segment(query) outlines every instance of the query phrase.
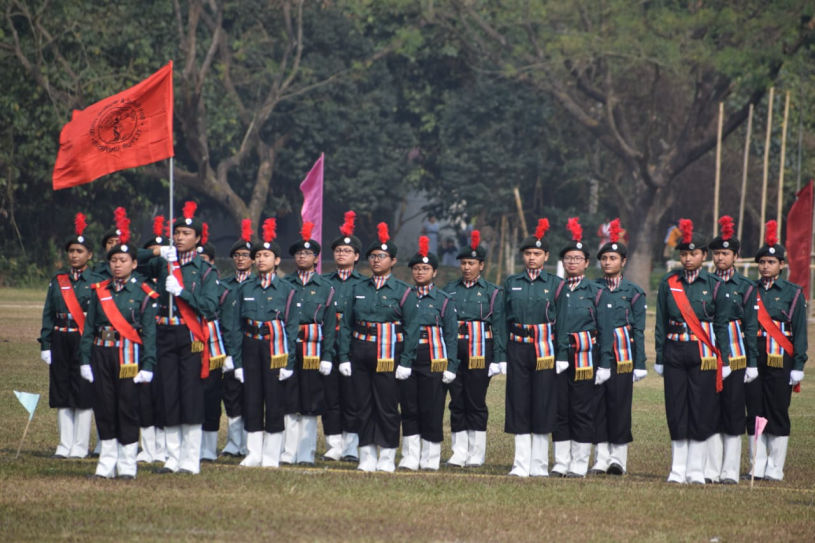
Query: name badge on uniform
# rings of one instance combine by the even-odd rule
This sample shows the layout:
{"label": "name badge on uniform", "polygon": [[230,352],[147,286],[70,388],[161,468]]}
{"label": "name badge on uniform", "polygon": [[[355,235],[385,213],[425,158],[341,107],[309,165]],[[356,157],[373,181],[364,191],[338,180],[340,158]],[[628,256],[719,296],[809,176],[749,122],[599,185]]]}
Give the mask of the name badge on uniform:
{"label": "name badge on uniform", "polygon": [[355,298],[358,299],[365,299],[365,296],[363,295],[356,295]]}
{"label": "name badge on uniform", "polygon": [[244,297],[243,300],[246,301],[255,301],[255,298],[253,297]]}
{"label": "name badge on uniform", "polygon": [[512,287],[512,290],[515,291],[517,290],[518,291],[522,290],[522,287]]}

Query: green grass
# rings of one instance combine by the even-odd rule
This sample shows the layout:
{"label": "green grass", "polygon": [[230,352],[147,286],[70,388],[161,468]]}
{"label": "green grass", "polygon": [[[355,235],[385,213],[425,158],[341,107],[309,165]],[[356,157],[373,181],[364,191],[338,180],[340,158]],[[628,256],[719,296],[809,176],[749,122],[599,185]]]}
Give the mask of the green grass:
{"label": "green grass", "polygon": [[[102,481],[89,478],[95,467],[95,460],[51,460],[57,437],[55,412],[47,407],[47,369],[38,357],[38,336],[43,291],[0,289],[0,408],[5,415],[0,434],[0,540],[137,540],[474,541],[688,541],[788,541],[812,539],[815,522],[815,424],[815,380],[804,381],[802,394],[794,395],[791,411],[793,428],[784,483],[757,482],[753,491],[744,482],[736,487],[666,485],[670,462],[669,439],[665,420],[661,379],[652,373],[634,388],[634,441],[629,454],[629,474],[623,478],[591,477],[584,480],[519,480],[507,477],[512,459],[513,437],[503,433],[504,378],[494,379],[488,392],[491,409],[486,467],[467,470],[444,468],[438,473],[362,474],[349,464],[319,462],[317,468],[245,469],[232,460],[203,465],[201,476],[161,475],[154,473],[156,466],[140,467],[136,481]],[[12,393],[15,388],[43,395],[18,459],[13,458],[28,416]],[[450,453],[446,442],[443,459]]]}

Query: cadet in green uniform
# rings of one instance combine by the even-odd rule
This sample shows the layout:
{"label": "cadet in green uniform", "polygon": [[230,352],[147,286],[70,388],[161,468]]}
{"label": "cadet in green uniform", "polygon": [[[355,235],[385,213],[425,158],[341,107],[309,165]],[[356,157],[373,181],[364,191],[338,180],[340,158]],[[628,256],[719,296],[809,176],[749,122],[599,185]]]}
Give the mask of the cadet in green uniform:
{"label": "cadet in green uniform", "polygon": [[139,397],[137,387],[148,387],[153,375],[156,359],[156,319],[158,294],[151,288],[132,276],[138,264],[134,257],[137,247],[128,245],[129,233],[127,224],[120,224],[120,244],[111,249],[107,256],[113,278],[95,284],[80,347],[82,377],[92,384],[94,389],[94,411],[101,442],[101,451],[95,473],[96,477],[133,479],[136,474],[139,431]]}
{"label": "cadet in green uniform", "polygon": [[[120,244],[120,237],[121,231],[115,227],[104,233],[101,243],[103,250],[102,254],[104,255],[115,246]],[[107,260],[101,260],[93,266],[93,272],[105,279],[111,278],[111,274]]]}
{"label": "cadet in green uniform", "polygon": [[745,383],[753,381],[758,375],[756,364],[757,350],[756,346],[757,326],[755,303],[755,287],[752,281],[737,272],[734,265],[739,254],[740,242],[733,234],[733,218],[724,215],[720,220],[721,232],[708,246],[712,253],[716,274],[722,281],[722,288],[731,304],[727,346],[722,345],[719,349],[728,349],[731,376],[723,382],[723,388],[719,395],[720,424],[717,432],[708,439],[705,472],[705,482],[720,482],[724,484],[738,484],[741,459],[741,444],[746,424],[745,403]]}
{"label": "cadet in green uniform", "polygon": [[631,416],[633,383],[642,379],[647,375],[644,336],[646,317],[646,296],[642,288],[623,278],[623,270],[627,261],[627,248],[619,239],[620,230],[618,218],[609,224],[609,241],[601,247],[597,255],[604,277],[597,280],[597,284],[604,290],[604,301],[597,311],[608,313],[612,333],[605,336],[612,346],[611,373],[609,380],[599,386],[598,407],[595,417],[596,435],[596,457],[591,472],[621,475],[626,472],[628,445],[633,439],[631,431]]}
{"label": "cadet in green uniform", "polygon": [[480,243],[480,232],[474,229],[471,234],[471,243],[462,247],[457,256],[460,265],[461,277],[447,284],[443,289],[455,302],[458,315],[458,358],[460,362],[455,380],[447,386],[450,392],[450,416],[452,455],[447,464],[458,466],[481,466],[485,460],[488,411],[486,400],[487,389],[491,377],[501,373],[501,364],[506,364],[506,332],[504,291],[500,287],[485,280],[482,276],[486,251]]}
{"label": "cadet in green uniform", "polygon": [[[351,379],[340,371],[335,349],[335,362],[331,371],[324,379],[325,405],[322,422],[328,449],[323,458],[327,460],[340,460],[358,462],[358,453],[357,412]],[[340,228],[341,235],[332,242],[332,247],[336,271],[325,275],[335,289],[333,304],[337,316],[336,335],[336,347],[339,347],[339,324],[353,302],[353,285],[359,281],[367,279],[354,269],[361,250],[361,241],[353,235],[355,216],[354,211],[348,211]]]}
{"label": "cadet in green uniform", "polygon": [[92,389],[80,376],[79,344],[91,295],[91,285],[103,279],[89,269],[88,264],[93,254],[90,242],[84,234],[86,224],[84,214],[78,213],[75,219],[75,234],[68,239],[64,246],[70,268],[58,272],[49,284],[42,316],[42,327],[39,339],[41,347],[41,358],[49,367],[49,406],[57,409],[59,442],[53,457],[60,458],[72,457],[83,458],[88,455],[93,400]]}
{"label": "cadet in green uniform", "polygon": [[244,280],[236,290],[230,292],[223,314],[223,323],[227,338],[227,350],[233,358],[235,378],[244,383],[242,416],[247,434],[247,454],[240,465],[248,467],[279,467],[284,425],[283,400],[283,381],[293,376],[295,364],[295,341],[299,326],[291,307],[295,292],[291,284],[279,278],[275,272],[280,262],[280,247],[274,240],[276,236],[276,219],[270,218],[263,222],[263,242],[252,245],[252,254],[258,274]]}
{"label": "cadet in green uniform", "polygon": [[[704,484],[706,440],[719,429],[719,415],[717,389],[717,355],[714,347],[728,344],[727,326],[730,319],[730,302],[720,280],[702,269],[702,264],[707,255],[706,245],[698,234],[694,234],[692,221],[680,219],[682,238],[677,246],[683,269],[668,273],[659,284],[655,330],[655,371],[664,377],[666,415],[671,438],[672,466],[667,482]],[[725,380],[731,371],[728,365],[728,349],[722,349],[721,354],[723,366],[721,376]]]}
{"label": "cadet in green uniform", "polygon": [[785,248],[778,243],[776,221],[769,221],[766,227],[765,243],[755,255],[760,277],[756,285],[756,309],[759,328],[757,346],[758,379],[748,384],[747,389],[748,432],[750,436],[749,443],[754,447],[755,416],[767,418],[766,428],[758,441],[753,470],[754,477],[772,480],[782,480],[790,432],[789,406],[793,389],[797,389],[804,376],[804,366],[807,360],[807,303],[801,287],[779,277],[785,266]]}
{"label": "cadet in green uniform", "polygon": [[410,376],[399,383],[403,438],[402,443],[402,458],[399,464],[400,468],[412,470],[420,469],[439,470],[441,445],[443,439],[444,385],[455,381],[458,364],[457,353],[457,332],[458,328],[455,302],[445,293],[436,288],[434,282],[438,266],[438,257],[429,251],[429,238],[422,235],[419,239],[419,250],[408,263],[415,283],[412,294],[405,303],[416,306],[415,323],[418,327],[418,343],[412,363]]}
{"label": "cadet in green uniform", "polygon": [[398,379],[403,380],[410,376],[410,367],[415,354],[417,328],[413,321],[416,305],[405,303],[410,293],[409,285],[392,276],[392,268],[396,263],[397,246],[391,243],[386,223],[378,223],[378,240],[370,245],[366,252],[373,274],[370,279],[357,282],[353,291],[354,301],[341,320],[339,349],[340,371],[351,378],[355,399],[358,403],[359,462],[358,469],[365,471],[395,471],[395,450],[399,444]]}
{"label": "cadet in green uniform", "polygon": [[554,464],[551,474],[557,476],[584,477],[587,472],[592,443],[595,439],[595,416],[603,385],[610,377],[610,363],[612,355],[610,312],[598,310],[607,303],[602,287],[586,278],[585,272],[589,264],[589,252],[582,240],[582,229],[577,218],[570,218],[566,226],[572,232],[572,241],[561,250],[559,255],[564,265],[566,284],[563,294],[566,306],[565,319],[558,319],[557,326],[559,332],[569,334],[569,351],[567,361],[556,361],[557,421],[552,436],[554,444]]}
{"label": "cadet in green uniform", "polygon": [[[292,319],[300,326],[297,334],[295,374],[287,383],[285,388],[294,398],[294,412],[285,414],[288,420],[284,440],[284,449],[281,455],[292,454],[292,458],[286,460],[300,464],[313,465],[317,441],[317,417],[323,413],[325,408],[324,393],[324,377],[331,373],[334,355],[336,328],[336,312],[333,306],[334,290],[329,280],[316,273],[316,264],[321,248],[320,244],[311,237],[313,223],[305,222],[301,231],[302,239],[289,247],[289,253],[295,257],[296,273],[285,278],[295,290],[292,308]],[[288,445],[290,438],[294,446]]]}
{"label": "cadet in green uniform", "polygon": [[555,427],[556,415],[555,360],[566,362],[568,354],[568,337],[557,324],[565,318],[565,298],[562,293],[564,281],[542,269],[549,255],[549,244],[543,237],[549,226],[548,219],[540,219],[534,235],[524,239],[520,246],[525,268],[523,273],[508,276],[503,287],[506,296],[507,362],[506,409],[505,432],[515,434],[515,451],[513,465],[510,475],[522,477],[535,476],[548,476],[548,439]]}

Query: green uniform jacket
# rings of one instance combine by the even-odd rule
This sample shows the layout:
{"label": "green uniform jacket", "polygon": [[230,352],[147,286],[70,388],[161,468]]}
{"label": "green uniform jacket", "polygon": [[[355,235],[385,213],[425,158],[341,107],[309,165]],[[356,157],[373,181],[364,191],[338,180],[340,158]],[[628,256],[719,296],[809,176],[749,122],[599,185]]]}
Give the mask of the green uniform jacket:
{"label": "green uniform jacket", "polygon": [[593,361],[595,367],[610,368],[610,364],[614,359],[612,337],[613,327],[611,319],[611,312],[602,309],[609,303],[606,299],[607,292],[602,289],[598,284],[584,277],[573,290],[569,290],[568,285],[564,286],[561,293],[566,305],[565,318],[559,319],[557,323],[558,332],[569,334],[585,331],[597,331],[596,346],[593,350],[593,355],[599,358]]}
{"label": "green uniform jacket", "polygon": [[288,354],[287,369],[292,370],[295,365],[296,338],[298,331],[298,323],[292,307],[293,303],[289,304],[289,296],[294,297],[294,290],[290,283],[275,275],[268,288],[263,288],[257,275],[253,275],[240,284],[238,288],[230,291],[224,306],[221,321],[226,350],[233,358],[235,368],[240,368],[244,365],[242,359],[243,327],[246,319],[265,322],[278,319],[284,321],[287,336]]}
{"label": "green uniform jacket", "polygon": [[112,277],[109,266],[107,260],[102,260],[93,264],[92,271],[98,276],[102,278],[99,280],[111,279]]}
{"label": "green uniform jacket", "polygon": [[758,328],[757,313],[755,303],[755,283],[748,278],[736,272],[728,281],[722,281],[721,289],[725,291],[725,295],[731,303],[730,308],[730,320],[740,320],[748,367],[757,367],[757,336]]}
{"label": "green uniform jacket", "polygon": [[482,321],[488,324],[492,330],[493,336],[493,362],[506,362],[506,343],[507,339],[505,313],[505,296],[502,288],[480,277],[471,288],[465,287],[461,279],[450,282],[443,289],[455,302],[459,321]]}
{"label": "green uniform jacket", "polygon": [[[661,280],[658,292],[655,331],[656,364],[663,364],[663,350],[666,339],[668,321],[672,320],[680,322],[684,321],[671,293],[667,281],[673,275],[678,275],[687,297],[699,321],[713,322],[716,348],[728,345],[728,323],[731,318],[730,312],[732,304],[726,296],[726,292],[719,278],[701,268],[695,281],[689,285],[685,282],[683,270],[676,270],[669,273]],[[729,365],[729,349],[725,348],[721,352],[724,365]]]}
{"label": "green uniform jacket", "polygon": [[339,350],[340,326],[343,317],[349,310],[354,299],[353,294],[353,288],[356,283],[367,278],[354,269],[346,280],[342,280],[336,272],[325,274],[322,276],[329,280],[334,288],[334,296],[332,304],[336,313],[335,338],[335,358],[334,362],[338,363],[340,362],[338,354]]}
{"label": "green uniform jacket", "polygon": [[333,307],[334,289],[330,281],[322,276],[314,273],[307,283],[303,286],[298,275],[295,273],[285,277],[284,281],[289,282],[296,291],[292,301],[291,314],[291,319],[300,324],[310,324],[314,323],[321,324],[323,337],[320,347],[320,361],[333,361],[335,353],[336,321],[336,312]]}
{"label": "green uniform jacket", "polygon": [[[565,285],[561,287],[564,280],[543,270],[539,277],[532,281],[526,272],[511,275],[505,280],[504,287],[506,298],[506,326],[507,334],[512,333],[512,324],[539,324],[554,323],[554,342],[556,361],[566,361],[568,357],[569,339],[565,328],[559,325],[565,321],[566,304],[564,295]],[[560,287],[561,292],[556,299],[555,295]]]}
{"label": "green uniform jacket", "polygon": [[[222,291],[217,271],[214,267],[196,255],[191,261],[181,266],[183,282],[183,288],[180,298],[189,304],[199,316],[209,320],[214,320],[217,315],[219,300]],[[169,304],[169,294],[165,289],[165,281],[168,274],[167,261],[158,255],[150,259],[146,269],[150,278],[155,280],[156,290],[160,294],[159,303],[160,315],[165,315]],[[174,308],[174,316],[180,316],[175,306]]]}
{"label": "green uniform jacket", "polygon": [[[139,367],[146,371],[154,371],[156,363],[156,319],[158,304],[155,299],[150,298],[142,288],[142,282],[132,276],[125,284],[121,291],[115,292],[111,281],[107,286],[118,309],[126,321],[130,323],[139,334],[142,340],[142,344],[140,348]],[[93,291],[84,331],[80,343],[81,364],[90,364],[93,341],[97,330],[104,326],[112,326],[104,312],[95,291]]]}
{"label": "green uniform jacket", "polygon": [[635,369],[646,369],[646,358],[644,338],[644,331],[646,323],[646,294],[639,286],[627,280],[622,279],[618,288],[613,291],[609,290],[605,279],[598,279],[597,283],[604,292],[600,310],[609,314],[608,320],[612,330],[607,339],[611,342],[611,362],[616,361],[613,349],[615,339],[613,333],[614,329],[624,326],[630,326],[630,337],[634,353],[633,363]]}
{"label": "green uniform jacket", "polygon": [[763,304],[770,316],[774,320],[788,323],[790,327],[794,352],[792,369],[802,371],[807,360],[808,341],[807,336],[807,303],[801,287],[788,281],[778,278],[770,288],[766,291],[759,281],[756,286],[757,294],[761,296]]}
{"label": "green uniform jacket", "polygon": [[[399,365],[409,367],[415,356],[415,346],[418,338],[413,337],[418,331],[418,326],[413,322],[416,310],[415,303],[411,304],[406,302],[402,304],[403,297],[411,288],[408,284],[391,275],[378,291],[372,278],[363,279],[355,283],[353,287],[353,302],[343,314],[341,322],[338,358],[339,362],[345,362],[350,360],[349,356],[354,323],[358,321],[379,322],[390,322],[401,321],[404,335],[403,349]],[[414,346],[413,351],[409,347],[410,343]]]}
{"label": "green uniform jacket", "polygon": [[459,362],[457,352],[458,319],[455,301],[446,293],[434,286],[426,296],[419,298],[416,293],[417,288],[413,287],[405,305],[412,304],[416,309],[416,313],[411,322],[415,332],[409,336],[414,343],[409,346],[406,338],[405,351],[410,347],[414,355],[408,362],[412,365],[415,358],[416,349],[425,347],[419,347],[418,340],[424,326],[440,326],[442,330],[442,336],[447,352],[447,370],[454,373],[458,370]]}
{"label": "green uniform jacket", "polygon": [[[49,284],[42,315],[42,325],[41,334],[38,340],[40,342],[42,351],[51,350],[51,340],[57,313],[68,313],[69,311],[63,299],[56,276],[62,273],[66,274],[70,277],[70,270],[60,270],[52,279]],[[83,312],[87,313],[92,293],[91,285],[104,279],[93,272],[90,268],[86,268],[79,276],[77,281],[70,280],[74,291]]]}

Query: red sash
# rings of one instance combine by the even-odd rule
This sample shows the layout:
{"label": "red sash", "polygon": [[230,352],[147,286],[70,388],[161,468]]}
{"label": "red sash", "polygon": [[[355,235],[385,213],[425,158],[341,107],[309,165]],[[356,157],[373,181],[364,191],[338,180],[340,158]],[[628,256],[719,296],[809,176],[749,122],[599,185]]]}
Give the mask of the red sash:
{"label": "red sash", "polygon": [[[789,356],[794,356],[794,351],[793,345],[780,329],[776,326],[762,302],[759,292],[756,292],[756,297],[758,309],[757,318],[762,327],[783,349]],[[800,383],[792,389],[796,392],[800,392]]]}
{"label": "red sash", "polygon": [[[209,342],[209,330],[205,320],[203,318],[199,320],[194,309],[189,304],[179,297],[175,297],[176,304],[186,325],[194,337],[193,348],[193,352],[202,352],[202,359],[200,377],[203,379],[209,376],[210,357],[208,348]],[[168,269],[177,280],[180,286],[184,289],[183,277],[179,266],[177,262],[168,263]]]}
{"label": "red sash", "polygon": [[679,279],[678,273],[669,277],[667,281],[674,299],[685,322],[688,326],[691,332],[711,350],[716,353],[717,363],[716,388],[717,393],[723,389],[722,372],[723,362],[720,351],[715,347],[705,331],[702,327],[690,303]]}
{"label": "red sash", "polygon": [[105,315],[113,327],[121,336],[135,343],[142,344],[142,340],[138,333],[126,319],[125,319],[116,305],[110,292],[107,287],[111,280],[107,280],[100,283],[96,283],[92,287],[96,292],[101,306]]}
{"label": "red sash", "polygon": [[73,318],[77,323],[80,335],[84,332],[85,315],[82,310],[79,302],[77,298],[68,274],[58,274],[56,278],[59,285],[62,298]]}

